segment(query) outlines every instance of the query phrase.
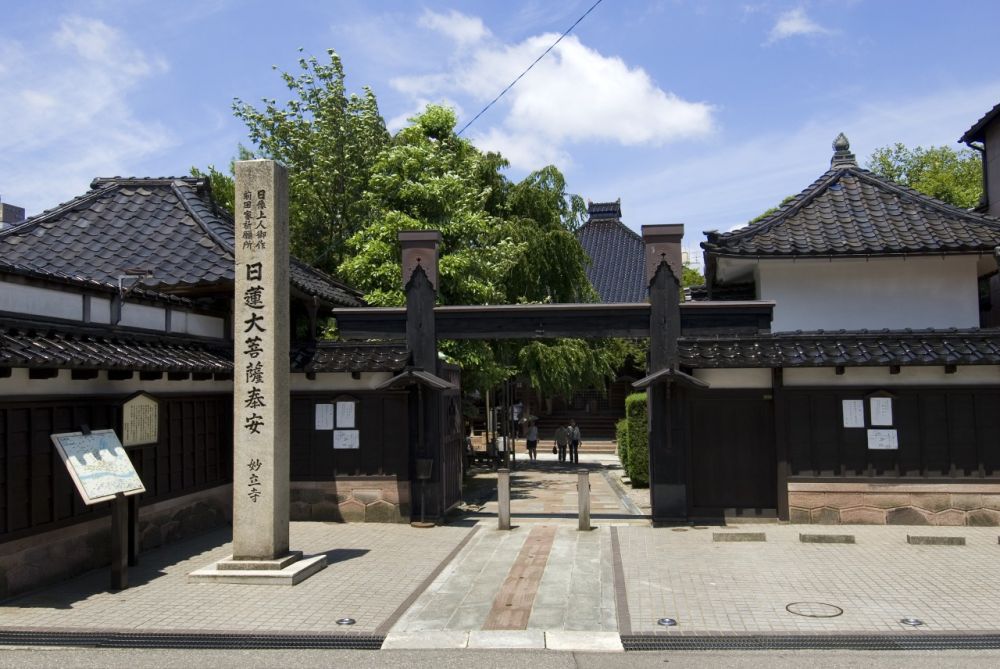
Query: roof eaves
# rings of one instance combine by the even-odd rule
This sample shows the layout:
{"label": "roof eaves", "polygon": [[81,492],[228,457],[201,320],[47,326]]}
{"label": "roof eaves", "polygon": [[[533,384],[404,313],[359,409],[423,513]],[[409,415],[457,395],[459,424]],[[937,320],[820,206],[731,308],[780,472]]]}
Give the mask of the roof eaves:
{"label": "roof eaves", "polygon": [[970,129],[966,131],[957,142],[967,144],[974,141],[982,141],[984,138],[982,132],[988,124],[994,120],[1000,113],[1000,103],[998,103],[973,125]]}

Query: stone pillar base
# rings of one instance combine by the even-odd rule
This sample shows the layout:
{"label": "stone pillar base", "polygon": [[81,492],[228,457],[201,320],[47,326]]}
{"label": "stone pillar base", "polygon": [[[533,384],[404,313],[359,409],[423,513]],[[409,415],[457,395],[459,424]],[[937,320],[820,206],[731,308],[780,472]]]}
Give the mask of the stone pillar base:
{"label": "stone pillar base", "polygon": [[303,558],[301,551],[295,551],[274,560],[234,560],[232,555],[204,568],[189,574],[189,581],[270,585],[294,585],[327,567],[327,559],[325,554]]}

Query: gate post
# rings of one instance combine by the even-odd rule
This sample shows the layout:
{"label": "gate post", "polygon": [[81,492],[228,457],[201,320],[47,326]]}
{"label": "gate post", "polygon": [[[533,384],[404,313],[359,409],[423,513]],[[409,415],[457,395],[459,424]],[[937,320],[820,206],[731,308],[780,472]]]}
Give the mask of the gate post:
{"label": "gate post", "polygon": [[[682,270],[681,244],[683,225],[653,225],[641,227],[645,248],[646,277],[649,285],[650,315],[650,332],[647,374],[652,375],[664,370],[676,370],[678,362],[678,339],[680,335],[680,277]],[[669,378],[648,386],[647,396],[649,461],[649,478],[652,518],[654,522],[687,518],[687,463],[682,441],[674,438],[675,427],[672,420],[671,384]]]}
{"label": "gate post", "polygon": [[578,531],[588,531],[591,529],[590,522],[590,491],[589,474],[588,470],[582,469],[578,471],[578,481],[577,485],[578,493]]}
{"label": "gate post", "polygon": [[497,480],[498,492],[498,530],[511,530],[510,497],[510,469],[502,468],[497,470],[498,476]]}

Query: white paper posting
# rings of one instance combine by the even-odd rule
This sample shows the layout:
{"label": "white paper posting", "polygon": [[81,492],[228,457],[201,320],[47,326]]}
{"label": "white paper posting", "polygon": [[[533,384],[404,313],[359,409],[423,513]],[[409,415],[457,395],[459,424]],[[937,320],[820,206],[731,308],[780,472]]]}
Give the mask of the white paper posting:
{"label": "white paper posting", "polygon": [[871,425],[889,426],[893,424],[892,407],[892,399],[884,397],[871,397],[870,401]]}
{"label": "white paper posting", "polygon": [[317,404],[315,407],[315,430],[332,430],[334,427],[334,413],[332,404]]}
{"label": "white paper posting", "polygon": [[359,430],[344,430],[338,429],[334,431],[334,441],[333,445],[334,449],[359,449],[360,444],[359,439]]}
{"label": "white paper posting", "polygon": [[355,428],[355,403],[352,401],[339,401],[336,405],[336,424],[337,428]]}
{"label": "white paper posting", "polygon": [[846,400],[842,400],[843,422],[843,427],[848,428],[861,428],[865,427],[864,418],[864,404],[863,400]]}
{"label": "white paper posting", "polygon": [[893,429],[870,429],[867,431],[868,443],[869,450],[898,450],[898,445],[897,430]]}

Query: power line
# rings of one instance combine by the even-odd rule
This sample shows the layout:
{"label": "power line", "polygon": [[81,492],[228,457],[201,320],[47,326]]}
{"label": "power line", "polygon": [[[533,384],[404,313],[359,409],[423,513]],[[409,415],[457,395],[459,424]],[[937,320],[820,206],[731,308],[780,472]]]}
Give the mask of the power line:
{"label": "power line", "polygon": [[541,60],[588,15],[604,0],[598,0],[567,29],[563,32],[555,42],[551,45],[539,56],[520,74],[491,101],[474,117],[460,129],[456,135],[460,135],[491,107],[523,77]]}

